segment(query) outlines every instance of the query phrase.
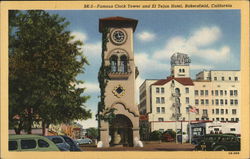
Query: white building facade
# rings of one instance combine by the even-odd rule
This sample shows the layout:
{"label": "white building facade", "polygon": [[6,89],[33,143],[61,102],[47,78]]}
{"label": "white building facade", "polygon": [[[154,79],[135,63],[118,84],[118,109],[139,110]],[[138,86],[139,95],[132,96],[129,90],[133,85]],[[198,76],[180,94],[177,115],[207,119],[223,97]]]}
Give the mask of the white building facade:
{"label": "white building facade", "polygon": [[[141,116],[146,116],[146,119],[149,124],[149,132],[156,130],[165,131],[169,129],[176,131],[182,129],[182,131],[188,133],[188,122],[197,123],[207,121],[209,122],[216,121],[231,123],[239,123],[240,119],[240,71],[223,71],[219,70],[215,71],[202,71],[196,75],[196,79],[192,80],[190,76],[190,67],[189,65],[191,61],[186,54],[176,53],[171,58],[171,75],[165,79],[159,79],[145,80],[143,84],[140,87],[140,101],[139,108]],[[190,113],[187,108],[190,106],[195,109],[197,113]]]}

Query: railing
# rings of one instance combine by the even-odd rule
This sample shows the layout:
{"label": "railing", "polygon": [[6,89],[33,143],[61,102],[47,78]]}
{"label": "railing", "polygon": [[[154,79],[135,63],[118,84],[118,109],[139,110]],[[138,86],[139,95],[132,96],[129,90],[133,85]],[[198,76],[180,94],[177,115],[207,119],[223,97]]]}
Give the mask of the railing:
{"label": "railing", "polygon": [[180,113],[173,113],[172,116],[172,118],[177,119],[177,120],[183,115]]}
{"label": "railing", "polygon": [[172,107],[176,108],[181,107],[181,103],[174,103],[173,102]]}
{"label": "railing", "polygon": [[207,113],[203,113],[202,116],[202,118],[208,118],[208,114]]}
{"label": "railing", "polygon": [[172,96],[175,97],[180,97],[181,95],[181,93],[172,93]]}
{"label": "railing", "polygon": [[110,66],[110,72],[108,74],[109,78],[128,78],[131,73],[132,73],[131,69],[129,65],[119,65],[118,67],[114,66]]}

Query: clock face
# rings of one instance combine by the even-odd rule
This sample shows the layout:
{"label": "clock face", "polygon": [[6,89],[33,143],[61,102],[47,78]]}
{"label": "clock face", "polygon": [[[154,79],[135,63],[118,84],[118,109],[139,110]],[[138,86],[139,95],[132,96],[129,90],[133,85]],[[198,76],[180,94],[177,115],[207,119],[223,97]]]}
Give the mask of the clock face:
{"label": "clock face", "polygon": [[125,31],[124,31],[120,29],[118,29],[114,30],[111,34],[111,37],[112,41],[116,44],[123,44],[126,40],[126,35]]}

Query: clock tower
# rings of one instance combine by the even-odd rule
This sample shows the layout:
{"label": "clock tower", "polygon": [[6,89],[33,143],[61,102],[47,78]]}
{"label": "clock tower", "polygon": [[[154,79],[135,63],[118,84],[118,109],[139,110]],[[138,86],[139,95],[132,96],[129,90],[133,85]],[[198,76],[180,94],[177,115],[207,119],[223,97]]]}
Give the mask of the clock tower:
{"label": "clock tower", "polygon": [[[103,38],[102,55],[102,65],[99,74],[99,80],[101,88],[101,98],[103,102],[100,102],[98,110],[98,114],[103,116],[105,118],[99,118],[99,127],[100,139],[102,142],[104,147],[115,146],[135,146],[134,140],[139,140],[139,112],[135,102],[135,81],[138,71],[134,62],[133,39],[133,35],[137,25],[138,21],[134,19],[119,17],[109,17],[107,18],[103,18],[99,20],[99,32],[102,33]],[[114,120],[103,120],[111,114],[115,114]]]}

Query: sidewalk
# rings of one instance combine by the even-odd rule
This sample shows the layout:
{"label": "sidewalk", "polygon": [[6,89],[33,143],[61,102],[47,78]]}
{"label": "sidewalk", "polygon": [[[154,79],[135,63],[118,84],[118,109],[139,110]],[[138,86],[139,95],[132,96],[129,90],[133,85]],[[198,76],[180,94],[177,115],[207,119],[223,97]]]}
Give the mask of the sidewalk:
{"label": "sidewalk", "polygon": [[182,143],[184,144],[172,142],[149,142],[145,143],[144,141],[144,146],[143,148],[135,147],[117,147],[101,148],[97,148],[94,146],[85,146],[80,148],[84,151],[193,151],[195,146],[191,144],[187,143]]}

